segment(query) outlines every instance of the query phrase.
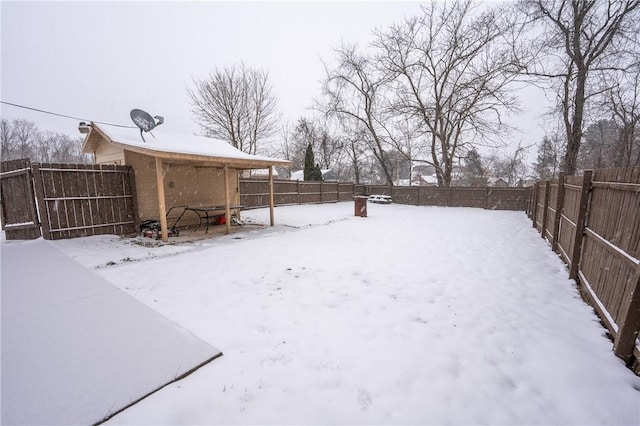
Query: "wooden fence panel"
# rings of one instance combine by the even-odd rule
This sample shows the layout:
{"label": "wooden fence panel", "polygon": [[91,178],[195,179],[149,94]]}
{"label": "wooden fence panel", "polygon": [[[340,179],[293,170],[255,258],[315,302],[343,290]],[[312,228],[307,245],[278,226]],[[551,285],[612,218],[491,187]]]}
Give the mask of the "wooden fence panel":
{"label": "wooden fence panel", "polygon": [[351,201],[353,198],[355,190],[355,185],[352,183],[338,183],[338,188],[339,192],[338,201]]}
{"label": "wooden fence panel", "polygon": [[321,192],[322,196],[321,201],[323,203],[333,203],[339,201],[339,184],[336,182],[323,182],[321,185]]}
{"label": "wooden fence panel", "polygon": [[549,242],[553,244],[553,231],[555,227],[556,213],[556,208],[558,201],[558,187],[559,189],[558,178],[549,181],[548,197],[547,201],[546,212],[546,219],[544,236]]}
{"label": "wooden fence panel", "polygon": [[[628,363],[635,363],[636,372],[640,371],[638,362],[640,351],[635,345],[640,329],[640,168],[589,171],[585,171],[584,176],[569,176],[558,182],[557,205],[562,207],[559,215],[556,207],[557,230],[551,233],[551,244],[557,243],[557,250],[562,259],[570,266],[569,277],[581,283],[581,292],[586,301],[592,304],[611,333],[614,337],[614,352]],[[553,184],[538,185],[538,209],[531,219],[536,223],[538,214],[550,211],[550,201],[555,195],[551,189]],[[540,233],[549,237],[551,226],[548,220],[543,219],[537,227]],[[538,210],[541,205],[545,206],[543,211]],[[540,204],[541,197],[547,201]]]}
{"label": "wooden fence panel", "polygon": [[33,169],[37,195],[43,227],[43,235],[48,239],[58,239],[103,234],[112,234],[123,235],[137,233],[136,227],[135,184],[129,166],[92,166],[69,164],[51,164],[34,165]]}
{"label": "wooden fence panel", "polygon": [[[528,208],[531,196],[531,188],[480,188],[458,187],[449,188],[427,187],[417,187],[355,184],[351,183],[323,182],[288,181],[274,181],[275,205],[329,203],[343,201],[351,201],[354,195],[367,195],[378,194],[391,196],[395,203],[413,205],[434,206],[470,207],[505,210],[520,210],[524,211]],[[269,205],[269,190],[267,181],[255,179],[240,179],[240,194],[241,204],[249,208],[265,207]]]}
{"label": "wooden fence panel", "polygon": [[0,192],[2,224],[7,240],[24,239],[34,239],[40,237],[40,228],[34,195],[30,159],[19,159],[21,160],[3,161],[0,166]]}
{"label": "wooden fence panel", "polygon": [[589,291],[612,321],[612,327],[615,334],[614,348],[617,355],[626,360],[631,359],[640,327],[640,234],[640,168],[599,170],[594,173],[592,185],[591,203],[580,268],[580,276]]}
{"label": "wooden fence panel", "polygon": [[438,206],[445,207],[451,205],[451,190],[448,188],[423,187],[419,187],[420,197],[420,206]]}
{"label": "wooden fence panel", "polygon": [[[352,200],[354,195],[355,185],[351,183],[325,182],[315,182],[276,180],[274,183],[274,201],[275,205],[309,204],[330,203]],[[240,196],[241,204],[248,208],[252,208],[265,207],[269,205],[269,190],[268,181],[253,179],[240,179]]]}
{"label": "wooden fence panel", "polygon": [[486,188],[456,188],[451,191],[450,198],[451,202],[450,207],[469,207],[484,208],[486,204]]}
{"label": "wooden fence panel", "polygon": [[537,203],[535,207],[536,212],[535,217],[535,228],[543,235],[543,230],[545,218],[545,205],[546,201],[547,187],[546,182],[544,183],[541,182],[537,188]]}
{"label": "wooden fence panel", "polygon": [[528,187],[524,188],[498,188],[488,187],[486,190],[486,197],[485,208],[493,210],[509,210],[526,211],[531,194],[532,188]]}
{"label": "wooden fence panel", "polygon": [[561,256],[566,263],[571,267],[571,260],[574,254],[573,252],[576,234],[576,225],[578,221],[580,208],[580,200],[584,176],[566,176],[564,180],[564,190],[563,205],[560,218],[558,242],[558,249]]}
{"label": "wooden fence panel", "polygon": [[[408,187],[394,186],[389,191],[391,196],[394,202],[401,204],[414,205],[418,205],[419,197],[419,192],[412,187]],[[387,195],[385,194],[379,194],[382,195]]]}
{"label": "wooden fence panel", "polygon": [[320,182],[299,182],[300,188],[300,204],[314,204],[322,202],[322,193],[321,191],[322,187]]}

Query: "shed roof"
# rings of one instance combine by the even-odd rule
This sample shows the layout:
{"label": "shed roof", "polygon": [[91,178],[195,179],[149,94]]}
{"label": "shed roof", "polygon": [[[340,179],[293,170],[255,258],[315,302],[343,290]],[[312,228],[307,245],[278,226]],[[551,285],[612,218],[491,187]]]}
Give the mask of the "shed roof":
{"label": "shed roof", "polygon": [[126,150],[164,159],[212,163],[222,165],[227,164],[231,167],[240,169],[263,168],[273,165],[289,165],[289,161],[267,157],[252,155],[239,150],[228,143],[222,140],[201,136],[185,134],[177,134],[154,130],[150,133],[144,133],[145,141],[143,141],[138,128],[131,128],[119,127],[102,124],[91,123],[91,128],[85,139],[83,146],[83,152],[89,153],[93,152],[101,141],[122,146]]}

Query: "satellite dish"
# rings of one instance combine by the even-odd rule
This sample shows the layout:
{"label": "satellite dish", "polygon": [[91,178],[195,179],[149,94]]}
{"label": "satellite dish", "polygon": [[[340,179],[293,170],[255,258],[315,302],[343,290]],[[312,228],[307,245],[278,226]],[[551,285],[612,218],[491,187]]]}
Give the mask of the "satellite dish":
{"label": "satellite dish", "polygon": [[143,141],[146,142],[143,135],[142,131],[149,132],[154,128],[164,122],[164,118],[160,116],[153,117],[145,111],[138,109],[134,109],[130,111],[130,116],[132,120],[140,130],[140,133]]}

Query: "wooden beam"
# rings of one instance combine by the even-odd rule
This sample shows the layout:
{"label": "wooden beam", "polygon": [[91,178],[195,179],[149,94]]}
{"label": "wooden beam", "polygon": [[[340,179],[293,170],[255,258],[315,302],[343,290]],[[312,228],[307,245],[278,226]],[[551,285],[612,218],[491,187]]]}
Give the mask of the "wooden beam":
{"label": "wooden beam", "polygon": [[[40,216],[41,220],[40,219],[42,237],[47,240],[51,240],[49,209],[45,200],[44,185],[42,179],[42,173],[40,170],[39,164],[33,164],[32,167],[33,178],[35,186],[36,199],[39,207]],[[39,216],[35,215],[36,220],[37,222]]]}
{"label": "wooden beam", "polygon": [[544,192],[543,213],[541,229],[541,236],[544,240],[546,237],[547,225],[548,209],[550,190],[550,179],[545,182]]}
{"label": "wooden beam", "polygon": [[275,225],[274,214],[274,187],[273,172],[273,168],[271,165],[269,168],[269,185],[270,201],[269,206],[270,204],[270,226],[274,226]]}
{"label": "wooden beam", "polygon": [[230,198],[229,177],[229,164],[225,162],[224,167],[224,174],[225,196],[225,218],[226,234],[229,234],[231,230],[231,219],[230,208],[231,202]]}
{"label": "wooden beam", "polygon": [[555,209],[554,228],[552,234],[552,250],[558,253],[558,243],[560,227],[561,216],[564,205],[564,188],[565,172],[560,172],[558,180],[558,186]]}
{"label": "wooden beam", "polygon": [[155,157],[156,179],[157,188],[158,196],[160,221],[161,225],[161,236],[163,242],[168,242],[168,230],[166,214],[166,205],[164,188],[163,165],[162,159],[158,157]]}
{"label": "wooden beam", "polygon": [[640,327],[640,265],[638,265],[631,283],[630,291],[625,295],[618,319],[618,331],[615,337],[614,344],[614,353],[619,357],[628,362],[632,359],[636,341]]}
{"label": "wooden beam", "polygon": [[586,218],[589,208],[590,195],[592,178],[592,170],[586,170],[583,176],[583,180],[580,197],[578,217],[576,221],[576,227],[574,241],[574,245],[570,262],[570,273],[569,278],[578,281],[579,264],[583,245],[583,239],[585,232],[586,222]]}

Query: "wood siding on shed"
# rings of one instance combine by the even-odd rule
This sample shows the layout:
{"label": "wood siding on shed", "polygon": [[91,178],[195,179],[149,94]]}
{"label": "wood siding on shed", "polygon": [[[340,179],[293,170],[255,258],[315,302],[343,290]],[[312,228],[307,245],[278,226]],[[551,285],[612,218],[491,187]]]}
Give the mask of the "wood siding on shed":
{"label": "wood siding on shed", "polygon": [[[224,170],[216,168],[179,164],[164,163],[163,170],[167,211],[175,206],[187,205],[191,207],[216,206],[223,206],[225,202]],[[148,156],[126,151],[125,160],[127,165],[132,165],[135,175],[139,216],[140,220],[159,219],[157,189],[154,158]],[[230,186],[232,193],[232,204],[239,204],[237,171],[231,168],[230,175]],[[198,219],[195,215],[187,215],[180,221],[180,225],[198,224]],[[175,209],[170,214],[170,218],[180,214],[181,210]],[[172,214],[177,211],[177,215]],[[173,224],[170,219],[169,224]]]}
{"label": "wood siding on shed", "polygon": [[112,144],[103,142],[96,145],[96,148],[94,152],[96,165],[125,165],[125,155],[122,147]]}

